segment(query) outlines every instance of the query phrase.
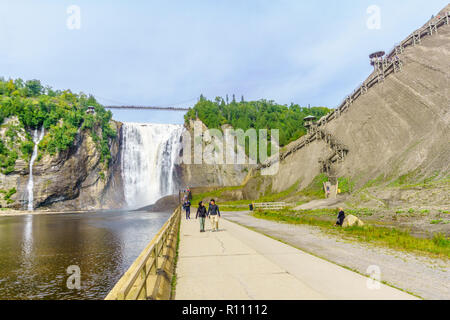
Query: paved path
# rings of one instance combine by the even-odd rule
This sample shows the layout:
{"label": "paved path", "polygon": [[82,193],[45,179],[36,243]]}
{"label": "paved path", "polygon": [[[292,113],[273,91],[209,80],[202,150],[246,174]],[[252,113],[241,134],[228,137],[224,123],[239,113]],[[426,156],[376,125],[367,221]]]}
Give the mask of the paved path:
{"label": "paved path", "polygon": [[243,300],[260,299],[275,300],[280,299],[291,300],[314,299],[414,299],[414,297],[403,292],[382,284],[379,290],[368,290],[367,285],[368,278],[311,255],[221,218],[219,232],[209,232],[210,226],[207,221],[207,232],[200,234],[198,221],[194,220],[187,221],[183,219],[181,223],[179,257],[176,271],[177,275],[176,299],[183,300]]}
{"label": "paved path", "polygon": [[296,225],[255,218],[248,212],[224,212],[223,216],[227,219],[263,234],[279,239],[285,243],[337,264],[357,271],[361,274],[365,274],[370,266],[376,265],[380,268],[382,280],[399,288],[416,294],[425,299],[438,300],[450,300],[450,261],[391,249],[373,244],[342,239],[339,235],[334,235],[326,232],[317,227],[306,225]]}
{"label": "paved path", "polygon": [[294,210],[312,210],[328,208],[332,207],[336,207],[336,208],[344,202],[345,198],[341,197],[337,198],[333,198],[325,199],[314,200],[296,207],[295,206]]}

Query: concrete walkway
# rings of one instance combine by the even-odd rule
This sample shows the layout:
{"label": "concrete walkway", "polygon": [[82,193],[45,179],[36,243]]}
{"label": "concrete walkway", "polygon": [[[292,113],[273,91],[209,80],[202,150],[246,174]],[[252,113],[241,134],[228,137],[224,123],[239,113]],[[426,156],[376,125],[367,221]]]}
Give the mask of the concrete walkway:
{"label": "concrete walkway", "polygon": [[179,255],[177,270],[176,300],[258,300],[351,299],[415,299],[415,297],[398,290],[382,284],[378,290],[369,290],[367,284],[370,279],[260,234],[223,219],[220,220],[220,232],[209,232],[210,226],[207,220],[207,232],[199,233],[199,223],[196,219],[188,221],[183,219],[181,225]]}

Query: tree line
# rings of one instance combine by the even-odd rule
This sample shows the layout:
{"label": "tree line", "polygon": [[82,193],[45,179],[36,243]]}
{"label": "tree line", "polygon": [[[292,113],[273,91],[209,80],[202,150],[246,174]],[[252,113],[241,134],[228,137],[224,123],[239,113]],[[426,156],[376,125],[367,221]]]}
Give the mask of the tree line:
{"label": "tree line", "polygon": [[257,130],[266,129],[270,132],[271,129],[279,129],[280,146],[284,146],[306,134],[307,130],[304,125],[303,119],[310,115],[317,117],[318,119],[332,111],[325,107],[302,107],[296,104],[284,105],[278,104],[271,100],[245,101],[243,96],[238,103],[234,95],[230,103],[227,96],[224,100],[222,97],[216,97],[214,101],[208,99],[201,95],[199,100],[194,107],[189,110],[185,116],[185,121],[195,120],[197,117],[209,128],[214,128],[219,129],[226,124],[231,125],[233,128],[246,130],[253,128]]}
{"label": "tree line", "polygon": [[[40,153],[46,152],[52,155],[65,150],[72,146],[76,136],[80,131],[89,130],[93,139],[101,153],[102,161],[107,165],[111,157],[108,145],[108,140],[116,136],[116,133],[109,123],[113,114],[102,107],[92,95],[87,95],[83,93],[76,94],[68,90],[54,90],[48,86],[44,87],[39,80],[35,80],[9,79],[0,78],[0,124],[7,129],[5,136],[0,141],[0,166],[4,174],[13,172],[16,159],[20,156],[26,160],[30,158],[34,145],[31,133],[35,129],[45,128],[46,134],[39,146]],[[18,118],[20,124],[2,124],[6,119],[14,116]],[[25,130],[26,135],[25,139],[18,139],[18,133],[21,129]],[[87,114],[88,106],[94,107],[96,114]]]}

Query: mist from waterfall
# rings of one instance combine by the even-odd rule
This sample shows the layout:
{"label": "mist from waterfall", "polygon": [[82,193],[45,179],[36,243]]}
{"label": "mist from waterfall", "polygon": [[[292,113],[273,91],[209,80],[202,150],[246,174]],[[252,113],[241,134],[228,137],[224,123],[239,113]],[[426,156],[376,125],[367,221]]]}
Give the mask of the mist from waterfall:
{"label": "mist from waterfall", "polygon": [[180,138],[183,131],[183,125],[158,124],[124,123],[123,127],[122,158],[121,169],[124,188],[125,199],[129,208],[137,209],[154,203],[159,199],[163,197],[177,192],[177,187],[174,174],[174,169],[181,146]]}

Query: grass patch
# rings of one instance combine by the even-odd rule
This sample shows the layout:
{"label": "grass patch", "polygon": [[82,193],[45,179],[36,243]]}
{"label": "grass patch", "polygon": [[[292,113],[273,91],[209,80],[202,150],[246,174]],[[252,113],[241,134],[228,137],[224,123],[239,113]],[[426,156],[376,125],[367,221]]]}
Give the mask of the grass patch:
{"label": "grass patch", "polygon": [[329,180],[326,174],[320,174],[314,178],[310,185],[300,192],[297,194],[299,195],[317,199],[319,198],[323,198],[325,194],[324,195],[323,183]]}
{"label": "grass patch", "polygon": [[215,199],[220,198],[223,192],[230,191],[238,190],[242,189],[242,186],[236,186],[232,187],[226,187],[222,188],[212,191],[195,194],[197,193],[193,192],[193,197],[191,202],[194,204],[197,204],[204,199]]}
{"label": "grass patch", "polygon": [[422,180],[414,179],[415,175],[411,174],[404,175],[395,180],[389,184],[389,187],[396,187],[402,189],[411,189],[416,188],[425,189],[429,189],[433,188],[450,183],[450,177],[448,176],[438,179],[438,173],[433,174],[435,175],[429,177]]}
{"label": "grass patch", "polygon": [[[218,203],[222,211],[237,211],[248,210],[248,206],[250,203],[261,202],[271,202],[280,201],[288,197],[294,193],[298,188],[300,181],[298,181],[286,190],[279,193],[271,193],[269,191],[262,197],[257,200],[247,200],[225,201]],[[240,190],[243,186],[239,186],[235,187],[226,187],[218,189],[213,191],[196,194],[194,192],[192,202],[195,205],[204,199],[213,199],[219,199],[223,197],[223,193],[229,191]]]}
{"label": "grass patch", "polygon": [[297,191],[300,181],[298,181],[295,183],[287,189],[286,190],[279,193],[267,193],[256,202],[274,202],[282,200],[288,197],[296,191]]}
{"label": "grass patch", "polygon": [[9,190],[0,190],[0,194],[1,192],[4,196],[3,199],[8,203],[6,204],[10,204],[14,203],[14,200],[11,199],[11,195],[12,197],[17,192],[16,188],[13,188]]}
{"label": "grass patch", "polygon": [[[399,250],[410,251],[423,254],[430,254],[442,258],[450,258],[450,239],[443,234],[434,235],[433,239],[416,238],[407,231],[400,230],[393,228],[381,227],[369,225],[362,227],[338,228],[334,227],[334,220],[328,220],[310,216],[301,212],[299,213],[293,211],[285,210],[280,212],[268,211],[257,211],[252,214],[257,218],[293,224],[301,224],[319,227],[342,237],[363,242],[376,244]],[[330,211],[324,210],[323,215],[331,215]]]}
{"label": "grass patch", "polygon": [[221,205],[220,207],[220,211],[228,212],[233,211],[245,211],[249,210],[249,206],[247,205]]}
{"label": "grass patch", "polygon": [[375,179],[371,180],[370,180],[361,188],[363,189],[369,188],[380,185],[384,182],[385,178],[383,174],[382,174]]}
{"label": "grass patch", "polygon": [[342,194],[351,193],[354,191],[355,183],[355,182],[348,178],[344,177],[340,177],[339,179],[338,177],[338,188],[340,189],[340,193]]}

